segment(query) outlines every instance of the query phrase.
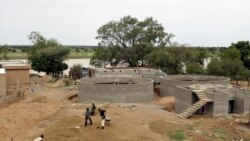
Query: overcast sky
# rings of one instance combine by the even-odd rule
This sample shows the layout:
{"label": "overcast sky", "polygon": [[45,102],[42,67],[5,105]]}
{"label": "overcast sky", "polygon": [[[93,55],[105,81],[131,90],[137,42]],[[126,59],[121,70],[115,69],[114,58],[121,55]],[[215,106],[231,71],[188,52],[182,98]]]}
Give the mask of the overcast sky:
{"label": "overcast sky", "polygon": [[188,43],[195,46],[227,46],[234,42],[241,40],[250,40],[250,0],[0,0],[0,45],[7,44],[11,45],[16,44],[21,45],[30,43],[26,36],[32,31],[37,31],[47,38],[56,38],[61,43],[67,45],[95,45],[99,42],[95,39],[97,28],[111,20],[118,20],[122,17],[128,15],[139,18],[141,21],[146,17],[152,17],[164,26],[166,32],[172,32],[175,36],[174,41],[181,43]]}

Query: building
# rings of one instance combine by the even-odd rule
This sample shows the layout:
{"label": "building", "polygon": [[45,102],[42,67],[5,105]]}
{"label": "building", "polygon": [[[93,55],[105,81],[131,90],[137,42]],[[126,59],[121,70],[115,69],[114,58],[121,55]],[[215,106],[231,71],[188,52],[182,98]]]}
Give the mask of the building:
{"label": "building", "polygon": [[235,113],[244,114],[249,113],[250,97],[250,90],[231,86],[229,78],[223,77],[203,75],[169,75],[160,79],[160,96],[175,96],[175,111],[180,118],[187,118],[192,115],[208,115],[216,117],[219,116],[225,116],[230,113]]}
{"label": "building", "polygon": [[177,115],[182,118],[186,118],[194,114],[203,115],[208,115],[216,117],[221,116],[226,116],[227,114],[234,113],[245,114],[249,113],[250,95],[250,90],[233,87],[229,85],[227,86],[219,84],[193,84],[195,85],[181,86],[177,86],[175,90],[174,97],[175,95],[175,112],[179,114]]}
{"label": "building", "polygon": [[[7,90],[10,89],[14,89],[19,88],[23,86],[28,85],[30,82],[30,76],[29,72],[31,68],[32,67],[28,64],[21,61],[0,61],[0,66],[2,71],[5,72],[5,80],[2,77],[1,80],[4,81],[5,81],[6,88]],[[4,83],[3,81],[2,83]]]}
{"label": "building", "polygon": [[227,86],[230,84],[230,79],[228,78],[216,76],[202,75],[169,75],[165,77],[163,77],[160,81],[161,86],[160,89],[160,95],[163,96],[175,96],[176,85],[177,86],[186,86],[196,84],[219,84]]}
{"label": "building", "polygon": [[0,69],[0,97],[3,96],[7,95],[6,94],[6,76],[5,69],[1,68]]}

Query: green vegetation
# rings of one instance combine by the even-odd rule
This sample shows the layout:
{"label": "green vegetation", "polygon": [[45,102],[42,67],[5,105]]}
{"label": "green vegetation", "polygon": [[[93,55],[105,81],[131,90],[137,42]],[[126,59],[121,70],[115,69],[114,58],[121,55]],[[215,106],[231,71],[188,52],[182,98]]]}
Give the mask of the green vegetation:
{"label": "green vegetation", "polygon": [[109,64],[114,67],[121,63],[128,63],[130,67],[137,67],[144,66],[158,68],[169,74],[178,74],[183,73],[183,67],[187,65],[187,72],[191,74],[204,74],[203,63],[205,58],[209,57],[209,52],[210,48],[203,49],[201,48],[187,48],[183,46],[177,46],[171,44],[170,40],[174,35],[170,33],[165,32],[163,26],[157,21],[152,18],[147,18],[141,22],[136,18],[129,16],[127,16],[120,19],[120,21],[112,21],[100,27],[97,32],[99,36],[95,37],[100,40],[99,45],[107,47],[101,47],[95,50],[95,52],[91,59],[91,64],[100,67]]}
{"label": "green vegetation", "polygon": [[231,78],[231,80],[248,80],[249,83],[250,72],[249,71],[249,61],[247,56],[249,56],[250,58],[250,45],[248,41],[239,41],[239,42],[235,44],[233,42],[232,45],[230,47],[224,50],[222,50],[218,56],[213,58],[211,62],[208,66],[207,70],[207,74],[213,75],[217,75],[226,76]]}
{"label": "green vegetation", "polygon": [[[120,21],[112,21],[102,26],[98,30],[98,35],[96,38],[100,40],[99,45],[106,46],[96,49],[91,59],[91,64],[100,67],[110,64],[114,67],[120,63],[122,64],[127,63],[131,67],[139,67],[143,66],[156,68],[162,70],[168,74],[180,74],[184,73],[191,74],[202,74],[224,76],[231,78],[231,80],[250,80],[250,46],[249,41],[240,41],[237,43],[232,43],[229,48],[213,48],[187,47],[176,44],[171,44],[170,40],[173,36],[173,34],[165,32],[163,26],[151,18],[147,18],[141,22],[139,20],[130,16],[127,16],[120,19]],[[212,60],[205,69],[204,62],[208,58]]]}
{"label": "green vegetation", "polygon": [[32,69],[39,72],[46,72],[47,75],[59,76],[62,72],[64,70],[68,68],[68,66],[67,64],[63,62],[66,58],[66,57],[69,53],[70,50],[69,49],[64,47],[58,43],[55,39],[46,39],[41,35],[37,32],[31,32],[31,35],[30,33],[29,38],[33,44],[33,47],[30,48],[28,52],[28,59],[31,63]]}
{"label": "green vegetation", "polygon": [[73,80],[74,80],[82,78],[83,75],[82,70],[82,65],[80,64],[74,64],[72,68],[71,67],[71,72]]}
{"label": "green vegetation", "polygon": [[213,130],[214,135],[216,138],[220,138],[224,140],[230,140],[231,138],[230,134],[228,134],[228,133],[225,129],[221,128],[216,128],[214,129]]}
{"label": "green vegetation", "polygon": [[203,135],[207,137],[209,136],[209,133],[207,131],[203,131],[202,134]]}
{"label": "green vegetation", "polygon": [[[93,48],[77,47],[71,46],[73,47],[64,46],[70,50],[69,56],[68,54],[67,59],[89,59],[93,56],[94,52],[93,46]],[[6,53],[8,59],[26,59],[28,58],[27,53],[31,46],[6,46],[8,47],[7,51],[7,55]],[[0,55],[1,57],[2,56],[2,52],[1,52],[5,46],[0,46]],[[0,57],[0,61],[2,58]]]}
{"label": "green vegetation", "polygon": [[74,59],[89,59],[93,56],[94,52],[94,49],[89,48],[73,47],[68,47],[70,50],[70,52],[67,58]]}
{"label": "green vegetation", "polygon": [[163,26],[156,21],[152,18],[147,18],[142,21],[140,21],[136,18],[130,16],[126,16],[117,21],[112,21],[100,27],[97,31],[98,35],[96,38],[100,40],[99,45],[103,46],[107,46],[108,48],[97,49],[91,61],[97,62],[94,60],[100,60],[100,61],[104,67],[106,62],[110,63],[112,66],[116,66],[121,60],[126,63],[128,63],[130,67],[142,66],[146,66],[145,58],[146,60],[146,55],[150,53],[154,47],[162,47],[168,44],[173,36],[173,34],[165,32]]}
{"label": "green vegetation", "polygon": [[8,60],[9,58],[8,54],[9,52],[9,47],[6,45],[0,48],[0,60]]}
{"label": "green vegetation", "polygon": [[184,135],[183,131],[170,131],[169,130],[168,135],[171,139],[173,139],[177,141],[181,141],[185,139],[185,135]]}

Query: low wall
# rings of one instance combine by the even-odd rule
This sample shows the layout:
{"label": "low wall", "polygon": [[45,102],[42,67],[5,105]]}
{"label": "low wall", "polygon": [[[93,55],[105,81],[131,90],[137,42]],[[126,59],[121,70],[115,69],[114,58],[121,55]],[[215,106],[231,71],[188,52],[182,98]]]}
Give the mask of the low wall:
{"label": "low wall", "polygon": [[[228,114],[229,112],[229,94],[219,92],[213,93],[206,92],[208,97],[209,97],[209,98],[214,100],[214,102],[206,106],[205,107],[205,111],[210,111],[206,114],[216,117],[221,116],[224,116]],[[212,105],[211,106],[211,107],[208,106]]]}
{"label": "low wall", "polygon": [[193,97],[192,98],[193,93],[192,95],[192,90],[190,90],[180,87],[176,87],[175,103],[175,111],[176,113],[180,113],[187,109],[189,107],[193,105],[192,101]]}
{"label": "low wall", "polygon": [[0,73],[0,96],[6,96],[6,74],[4,73]]}
{"label": "low wall", "polygon": [[148,102],[153,100],[153,81],[149,79],[139,78],[89,78],[91,79],[82,80],[78,85],[79,90],[78,99],[81,103],[82,102],[90,100],[103,101],[119,103],[123,103],[144,102]]}
{"label": "low wall", "polygon": [[250,110],[249,108],[250,104],[250,91],[248,90],[240,90],[236,91],[235,97],[234,108],[234,112],[242,114],[246,114],[250,112],[249,110]]}
{"label": "low wall", "polygon": [[122,69],[116,68],[110,68],[104,69],[106,68],[102,68],[98,69],[90,69],[90,70],[92,73],[92,77],[98,78],[109,77],[129,77],[127,78],[135,77],[139,77],[146,78],[154,80],[154,83],[159,83],[161,78],[164,76],[166,76],[166,74],[160,70],[156,69],[144,68],[120,68]]}
{"label": "low wall", "polygon": [[174,96],[175,92],[176,86],[181,86],[197,84],[214,84],[229,85],[230,81],[229,78],[215,76],[199,75],[169,75],[165,77],[163,77],[160,81],[160,95],[163,96]]}

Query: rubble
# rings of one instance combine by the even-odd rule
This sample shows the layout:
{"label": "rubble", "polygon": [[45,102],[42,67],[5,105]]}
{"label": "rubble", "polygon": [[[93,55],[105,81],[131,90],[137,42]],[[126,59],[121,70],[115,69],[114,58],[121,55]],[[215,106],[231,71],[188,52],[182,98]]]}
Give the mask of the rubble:
{"label": "rubble", "polygon": [[122,108],[123,109],[137,110],[138,108],[138,106],[136,105],[119,105],[118,107]]}

